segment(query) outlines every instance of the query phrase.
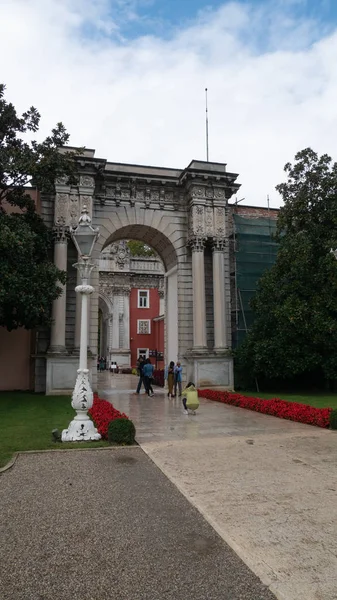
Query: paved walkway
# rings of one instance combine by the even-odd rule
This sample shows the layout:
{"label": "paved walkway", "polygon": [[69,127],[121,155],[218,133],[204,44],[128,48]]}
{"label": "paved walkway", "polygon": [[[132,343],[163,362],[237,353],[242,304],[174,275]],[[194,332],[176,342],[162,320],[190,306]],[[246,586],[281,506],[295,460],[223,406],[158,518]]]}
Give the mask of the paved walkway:
{"label": "paved walkway", "polygon": [[271,593],[224,542],[199,513],[161,472],[139,447],[95,450],[76,450],[20,455],[14,467],[0,476],[0,600],[276,600]]}
{"label": "paved walkway", "polygon": [[116,407],[126,412],[135,423],[137,430],[137,439],[143,449],[185,496],[206,518],[223,538],[275,594],[278,598],[288,600],[337,600],[337,486],[336,433],[286,421],[233,407],[203,400],[196,417],[182,415],[181,401],[168,399],[162,390],[157,390],[154,398],[132,395],[137,379],[131,376],[111,376],[105,373],[100,380],[101,395],[112,401]]}

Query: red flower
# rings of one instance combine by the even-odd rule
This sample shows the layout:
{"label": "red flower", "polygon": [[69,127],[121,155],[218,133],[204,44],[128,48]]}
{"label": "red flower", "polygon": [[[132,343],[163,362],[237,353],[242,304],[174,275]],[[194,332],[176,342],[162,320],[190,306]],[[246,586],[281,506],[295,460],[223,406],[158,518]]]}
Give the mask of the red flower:
{"label": "red flower", "polygon": [[221,402],[239,407],[274,416],[303,423],[325,428],[329,428],[331,408],[317,408],[307,405],[285,401],[278,398],[268,399],[263,399],[256,397],[249,397],[239,394],[225,391],[203,390],[198,390],[199,395],[210,400]]}
{"label": "red flower", "polygon": [[94,394],[94,399],[92,408],[87,412],[93,420],[98,431],[101,435],[103,439],[107,439],[108,428],[110,421],[120,418],[129,418],[125,414],[115,409],[111,403],[105,400],[99,398],[97,393]]}

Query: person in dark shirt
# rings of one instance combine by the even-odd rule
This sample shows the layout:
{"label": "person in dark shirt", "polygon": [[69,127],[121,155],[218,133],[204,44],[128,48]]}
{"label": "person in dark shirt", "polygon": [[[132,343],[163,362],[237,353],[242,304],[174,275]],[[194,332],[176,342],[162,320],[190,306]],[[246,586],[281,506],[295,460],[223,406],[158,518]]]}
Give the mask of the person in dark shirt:
{"label": "person in dark shirt", "polygon": [[145,364],[144,358],[141,356],[140,356],[137,362],[137,369],[139,377],[139,379],[137,387],[136,394],[138,394],[140,393],[142,384],[144,384],[145,389],[146,392],[146,390],[145,383],[144,383],[143,368]]}

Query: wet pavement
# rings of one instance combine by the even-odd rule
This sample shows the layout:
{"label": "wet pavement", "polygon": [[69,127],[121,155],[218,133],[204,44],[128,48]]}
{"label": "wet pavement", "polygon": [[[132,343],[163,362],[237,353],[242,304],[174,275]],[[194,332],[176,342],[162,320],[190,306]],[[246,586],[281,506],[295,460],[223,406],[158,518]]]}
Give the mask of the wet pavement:
{"label": "wet pavement", "polygon": [[129,415],[136,425],[138,442],[147,454],[243,560],[281,600],[337,600],[337,484],[336,433],[201,399],[201,404],[196,416],[184,416],[180,399],[168,399],[164,390],[156,389],[154,398],[133,394],[138,379],[133,376],[112,376],[107,373],[100,377],[100,395],[110,400],[116,407]]}

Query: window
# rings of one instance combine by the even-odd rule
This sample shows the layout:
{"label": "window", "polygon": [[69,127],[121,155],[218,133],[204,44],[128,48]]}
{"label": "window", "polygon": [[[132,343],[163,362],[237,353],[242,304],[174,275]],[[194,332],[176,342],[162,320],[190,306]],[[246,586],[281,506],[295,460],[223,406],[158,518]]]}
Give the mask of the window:
{"label": "window", "polygon": [[149,308],[149,290],[138,290],[138,308]]}
{"label": "window", "polygon": [[137,333],[140,334],[150,334],[151,332],[151,324],[150,320],[137,320]]}

